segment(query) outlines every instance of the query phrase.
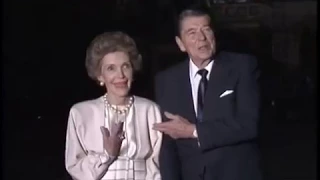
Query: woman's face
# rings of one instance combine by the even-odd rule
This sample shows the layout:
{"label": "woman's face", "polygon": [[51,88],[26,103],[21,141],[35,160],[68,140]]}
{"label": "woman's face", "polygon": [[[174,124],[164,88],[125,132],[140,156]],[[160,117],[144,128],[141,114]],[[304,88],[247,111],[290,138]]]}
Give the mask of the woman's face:
{"label": "woman's face", "polygon": [[106,87],[109,96],[110,95],[119,97],[123,97],[127,96],[130,90],[133,78],[133,70],[129,57],[125,52],[117,51],[118,52],[114,52],[106,54],[103,58],[101,64],[101,74],[98,78],[99,81],[104,83]]}

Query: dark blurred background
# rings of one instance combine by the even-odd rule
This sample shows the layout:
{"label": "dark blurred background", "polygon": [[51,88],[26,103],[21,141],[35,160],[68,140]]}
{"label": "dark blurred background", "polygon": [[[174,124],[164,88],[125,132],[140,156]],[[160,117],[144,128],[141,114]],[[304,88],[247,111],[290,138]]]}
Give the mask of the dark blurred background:
{"label": "dark blurred background", "polygon": [[2,122],[2,148],[3,178],[7,180],[36,180],[40,179],[53,180],[65,180],[69,179],[64,167],[64,153],[66,124],[69,110],[73,103],[102,96],[103,91],[92,81],[88,78],[84,65],[85,53],[86,48],[94,36],[105,31],[118,30],[126,32],[135,39],[144,58],[144,70],[137,75],[134,90],[135,94],[153,99],[153,78],[156,73],[182,60],[185,56],[178,49],[174,41],[173,19],[181,9],[195,2],[202,2],[211,8],[216,23],[215,27],[219,49],[253,54],[257,56],[262,71],[260,80],[263,102],[260,138],[264,175],[266,180],[316,180],[316,161],[317,157],[315,101],[316,91],[316,55],[317,1],[307,0],[276,1],[256,0],[89,0],[48,1],[32,0],[4,0],[2,8],[2,39],[4,118]]}

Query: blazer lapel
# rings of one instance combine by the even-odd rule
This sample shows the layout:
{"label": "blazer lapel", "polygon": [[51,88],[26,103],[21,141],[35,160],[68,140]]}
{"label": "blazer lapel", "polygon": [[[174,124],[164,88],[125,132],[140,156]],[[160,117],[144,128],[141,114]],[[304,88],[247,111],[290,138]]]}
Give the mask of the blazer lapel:
{"label": "blazer lapel", "polygon": [[218,55],[215,59],[210,75],[210,79],[209,80],[207,89],[205,97],[204,108],[204,118],[208,111],[212,111],[212,107],[214,104],[213,102],[217,101],[219,97],[219,96],[224,89],[224,82],[226,81],[229,71],[229,70],[225,65],[222,58],[224,57],[220,55],[221,56]]}
{"label": "blazer lapel", "polygon": [[[184,117],[186,118],[190,121],[192,122],[196,122],[196,115],[194,110],[194,106],[192,94],[192,90],[189,75],[189,61],[185,61],[185,62],[182,67],[182,71],[181,76],[180,78],[182,83],[181,84],[179,93],[180,92],[181,92],[180,95],[182,109],[186,112],[183,113],[188,117]],[[179,84],[180,86],[180,83]]]}

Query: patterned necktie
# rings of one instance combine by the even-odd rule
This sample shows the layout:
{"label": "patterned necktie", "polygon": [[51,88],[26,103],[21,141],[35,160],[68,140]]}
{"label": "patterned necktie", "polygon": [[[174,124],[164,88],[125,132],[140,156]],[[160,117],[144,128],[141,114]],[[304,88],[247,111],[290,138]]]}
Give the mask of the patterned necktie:
{"label": "patterned necktie", "polygon": [[202,77],[199,84],[198,91],[198,98],[197,115],[197,120],[198,122],[202,122],[203,118],[203,108],[204,104],[205,92],[207,87],[208,81],[206,75],[207,77],[208,71],[206,69],[202,69],[197,72]]}

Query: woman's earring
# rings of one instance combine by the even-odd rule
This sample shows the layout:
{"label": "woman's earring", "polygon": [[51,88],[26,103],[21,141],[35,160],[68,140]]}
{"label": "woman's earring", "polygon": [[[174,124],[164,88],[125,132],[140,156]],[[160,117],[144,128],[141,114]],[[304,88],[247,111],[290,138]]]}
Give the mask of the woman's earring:
{"label": "woman's earring", "polygon": [[101,82],[99,83],[101,87],[102,86],[104,85],[104,82]]}

